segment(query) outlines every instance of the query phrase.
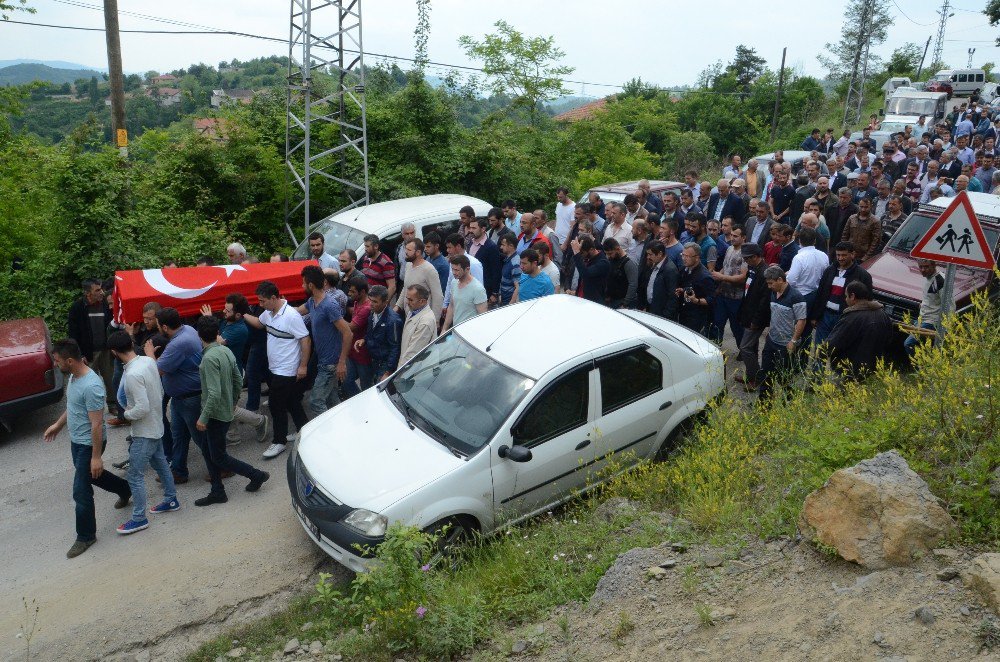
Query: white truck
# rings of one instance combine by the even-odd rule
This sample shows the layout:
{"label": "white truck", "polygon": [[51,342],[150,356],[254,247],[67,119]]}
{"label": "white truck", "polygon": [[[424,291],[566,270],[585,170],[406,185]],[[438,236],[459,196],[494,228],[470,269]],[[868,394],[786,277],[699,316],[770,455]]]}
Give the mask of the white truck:
{"label": "white truck", "polygon": [[892,133],[903,131],[906,125],[911,126],[913,136],[918,137],[935,126],[947,114],[947,93],[941,92],[924,92],[905,87],[896,89],[886,104],[880,129]]}

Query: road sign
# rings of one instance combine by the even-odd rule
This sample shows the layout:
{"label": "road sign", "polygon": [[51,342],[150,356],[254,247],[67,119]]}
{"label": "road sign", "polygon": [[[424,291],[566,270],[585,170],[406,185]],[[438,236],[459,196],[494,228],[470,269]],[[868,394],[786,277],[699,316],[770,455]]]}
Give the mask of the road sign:
{"label": "road sign", "polygon": [[910,254],[912,257],[982,269],[993,269],[995,262],[991,247],[987,241],[980,224],[976,217],[967,193],[963,191],[958,194],[950,205],[931,226],[927,232],[916,244]]}
{"label": "road sign", "polygon": [[120,148],[127,147],[128,143],[128,137],[126,129],[118,129],[116,133],[117,142],[117,146]]}

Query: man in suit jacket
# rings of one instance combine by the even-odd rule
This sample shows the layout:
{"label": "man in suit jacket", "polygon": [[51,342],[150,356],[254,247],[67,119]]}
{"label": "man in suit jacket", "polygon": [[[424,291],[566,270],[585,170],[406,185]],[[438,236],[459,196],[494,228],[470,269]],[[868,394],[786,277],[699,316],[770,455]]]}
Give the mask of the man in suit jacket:
{"label": "man in suit jacket", "polygon": [[469,229],[473,239],[468,252],[476,258],[482,264],[483,272],[483,284],[490,301],[494,303],[498,300],[501,276],[502,260],[498,245],[487,237],[487,223],[481,219],[475,218],[469,224]]}
{"label": "man in suit jacket", "polygon": [[828,188],[836,192],[839,188],[847,185],[846,175],[839,170],[838,165],[837,158],[832,158],[827,161],[827,164],[829,174],[826,176],[828,180]]}
{"label": "man in suit jacket", "polygon": [[[742,199],[734,192],[731,189],[729,180],[721,178],[718,182],[718,192],[711,194],[708,202],[707,209],[704,213],[708,220],[720,220],[728,216],[736,219],[744,217],[744,208]],[[719,205],[722,205],[720,210]]]}
{"label": "man in suit jacket", "polygon": [[648,268],[644,280],[640,282],[639,302],[643,309],[652,314],[676,321],[678,313],[678,300],[676,295],[679,273],[674,261],[667,258],[666,251],[662,243],[655,242],[649,245],[647,253]]}
{"label": "man in suit jacket", "polygon": [[404,322],[400,344],[400,350],[399,365],[401,366],[414,357],[437,336],[437,320],[428,303],[430,293],[426,287],[418,284],[407,289],[405,293],[410,310]]}
{"label": "man in suit jacket", "polygon": [[759,203],[756,208],[755,216],[747,220],[745,227],[745,233],[746,241],[755,243],[763,249],[764,245],[770,240],[770,233],[773,221],[770,217],[770,212],[769,207],[765,204]]}

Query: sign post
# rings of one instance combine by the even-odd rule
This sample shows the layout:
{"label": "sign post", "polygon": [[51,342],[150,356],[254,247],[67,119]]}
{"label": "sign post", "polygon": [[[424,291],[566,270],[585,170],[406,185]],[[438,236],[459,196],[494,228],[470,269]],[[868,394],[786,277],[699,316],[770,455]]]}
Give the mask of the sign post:
{"label": "sign post", "polygon": [[961,191],[952,202],[930,227],[923,237],[916,243],[910,254],[914,258],[924,259],[946,264],[945,284],[942,293],[942,315],[954,314],[955,308],[954,285],[957,265],[980,269],[992,270],[995,263],[992,251],[973,209],[967,192]]}

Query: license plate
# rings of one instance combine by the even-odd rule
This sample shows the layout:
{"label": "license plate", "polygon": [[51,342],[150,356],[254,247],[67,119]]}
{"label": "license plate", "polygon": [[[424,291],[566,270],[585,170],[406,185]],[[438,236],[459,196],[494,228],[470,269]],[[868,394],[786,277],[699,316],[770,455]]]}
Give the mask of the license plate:
{"label": "license plate", "polygon": [[319,539],[320,535],[318,526],[311,521],[305,514],[301,507],[294,503],[295,509],[299,517],[306,526],[309,531],[315,538]]}

